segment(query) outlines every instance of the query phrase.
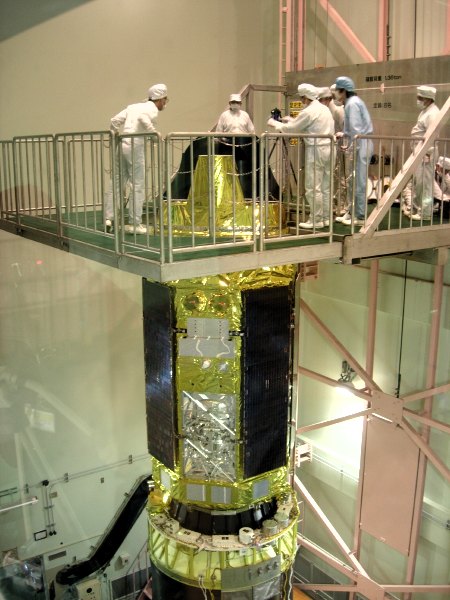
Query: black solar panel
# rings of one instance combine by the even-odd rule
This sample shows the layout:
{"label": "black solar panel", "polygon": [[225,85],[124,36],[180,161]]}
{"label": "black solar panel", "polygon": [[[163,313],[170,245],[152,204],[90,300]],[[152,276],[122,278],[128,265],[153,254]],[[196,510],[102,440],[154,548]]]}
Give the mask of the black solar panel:
{"label": "black solar panel", "polygon": [[166,286],[143,279],[144,350],[145,360],[146,402],[148,449],[151,455],[171,469],[175,468],[175,450],[176,414],[174,400],[175,396],[174,367],[174,342],[172,325],[173,317],[173,301],[171,288]]}
{"label": "black solar panel", "polygon": [[291,287],[284,287],[249,290],[242,293],[244,341],[242,355],[242,370],[244,469],[245,478],[252,477],[285,465],[287,453],[287,435],[290,401],[291,343],[292,332],[291,321],[293,296]]}

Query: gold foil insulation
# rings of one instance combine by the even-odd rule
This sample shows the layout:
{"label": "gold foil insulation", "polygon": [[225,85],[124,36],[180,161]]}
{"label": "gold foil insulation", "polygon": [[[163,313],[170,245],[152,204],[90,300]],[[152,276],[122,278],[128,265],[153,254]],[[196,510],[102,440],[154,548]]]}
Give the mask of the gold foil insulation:
{"label": "gold foil insulation", "polygon": [[[242,237],[247,237],[254,231],[259,234],[262,225],[267,236],[278,234],[285,226],[286,214],[285,208],[277,202],[268,202],[264,204],[264,210],[262,216],[259,200],[254,205],[252,199],[244,199],[239,177],[235,166],[233,157],[229,155],[209,157],[201,154],[198,159],[193,178],[193,183],[186,201],[175,200],[171,204],[171,210],[172,230],[174,234],[185,235],[190,232],[199,235],[212,235],[214,227],[215,235],[221,237],[235,235]],[[164,211],[164,222],[166,227],[168,222],[168,209],[166,204]]]}
{"label": "gold foil insulation", "polygon": [[246,481],[243,474],[241,418],[243,408],[241,394],[241,361],[242,339],[240,335],[242,316],[241,292],[245,290],[292,285],[297,270],[292,264],[171,282],[167,285],[174,289],[174,306],[176,322],[177,355],[175,365],[178,435],[175,470],[171,471],[153,459],[154,477],[161,489],[177,500],[186,503],[191,502],[204,507],[238,508],[286,491],[287,468],[283,467]]}
{"label": "gold foil insulation", "polygon": [[207,589],[224,589],[225,577],[234,579],[234,590],[248,588],[240,582],[238,574],[248,571],[248,567],[261,566],[264,570],[273,569],[273,575],[276,575],[275,569],[282,573],[288,570],[291,566],[297,550],[297,530],[298,510],[296,504],[290,516],[289,523],[285,528],[277,531],[274,535],[268,536],[259,535],[251,545],[240,544],[238,540],[229,540],[228,548],[219,546],[224,540],[214,540],[225,536],[206,536],[183,530],[173,529],[174,524],[156,513],[150,519],[149,551],[153,562],[160,570],[170,577],[189,585],[201,585]]}
{"label": "gold foil insulation", "polygon": [[[191,307],[201,312],[204,311],[207,306],[206,292],[208,289],[217,293],[223,290],[234,290],[237,292],[243,290],[288,285],[293,282],[296,271],[296,265],[283,265],[271,267],[261,267],[257,269],[221,274],[214,276],[208,276],[183,280],[172,281],[167,284],[177,289],[181,295],[181,290],[186,290],[190,289],[197,290],[200,295],[198,300],[195,301],[196,306]],[[178,319],[183,313],[180,306],[176,306]],[[190,309],[190,303],[186,300],[185,308]],[[210,312],[209,316],[213,318],[216,316],[214,312]]]}
{"label": "gold foil insulation", "polygon": [[[196,500],[195,504],[207,508],[219,508],[223,510],[240,509],[255,503],[270,499],[272,497],[290,492],[291,488],[287,482],[287,468],[283,467],[251,479],[237,481],[233,483],[199,481],[183,477],[178,468],[176,473],[165,467],[155,459],[152,459],[153,469],[153,479],[158,485],[165,499],[173,498],[185,504],[192,503],[189,492],[191,485],[201,486],[204,497],[203,501]],[[228,499],[228,502],[220,502],[220,497]]]}
{"label": "gold foil insulation", "polygon": [[[267,581],[276,580],[291,567],[297,550],[296,540],[298,513],[296,498],[288,482],[289,456],[286,448],[286,465],[251,478],[244,478],[242,433],[243,397],[241,368],[242,364],[242,291],[262,288],[291,286],[297,271],[292,264],[166,283],[172,289],[176,339],[174,368],[177,419],[175,466],[173,471],[153,457],[152,462],[155,488],[149,499],[149,549],[153,563],[166,575],[188,585],[217,590],[248,589],[247,571],[254,566],[261,572],[267,573]],[[199,511],[248,511],[262,502],[271,502],[275,499],[277,508],[274,517],[262,522],[260,529],[247,528],[246,537],[239,535],[209,535],[185,529],[171,515],[172,500]],[[223,216],[228,209],[223,205]]]}

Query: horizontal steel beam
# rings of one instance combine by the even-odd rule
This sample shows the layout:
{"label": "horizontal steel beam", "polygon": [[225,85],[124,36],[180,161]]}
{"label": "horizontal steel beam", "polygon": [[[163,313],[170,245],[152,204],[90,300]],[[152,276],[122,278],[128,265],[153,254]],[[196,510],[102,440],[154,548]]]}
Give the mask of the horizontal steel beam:
{"label": "horizontal steel beam", "polygon": [[371,238],[365,234],[360,232],[353,235],[346,236],[343,242],[343,260],[344,264],[350,264],[357,259],[366,258],[372,258],[404,253],[427,248],[437,248],[442,247],[446,248],[450,246],[450,225],[441,225],[437,226],[428,226],[375,232]]}

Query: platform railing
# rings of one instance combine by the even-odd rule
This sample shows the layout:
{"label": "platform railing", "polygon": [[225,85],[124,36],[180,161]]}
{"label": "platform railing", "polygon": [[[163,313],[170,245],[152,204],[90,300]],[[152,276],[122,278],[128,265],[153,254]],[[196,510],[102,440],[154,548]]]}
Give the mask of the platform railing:
{"label": "platform railing", "polygon": [[[435,178],[436,165],[440,156],[448,157],[450,146],[450,140],[441,137],[428,147],[429,151],[423,160],[423,164],[429,164],[429,178],[422,167],[411,173],[404,188],[393,198],[385,215],[382,228],[379,224],[375,230],[400,230],[420,226],[441,225],[449,221],[444,194],[436,187]],[[373,155],[371,163],[366,169],[364,178],[367,182],[364,227],[370,214],[379,207],[385,194],[391,190],[396,177],[404,171],[404,165],[413,154],[413,149],[423,142],[424,138],[368,135],[366,136],[356,136],[356,140],[370,140],[373,145]],[[356,178],[357,152],[357,141],[351,152],[351,177]],[[349,198],[350,213],[355,214],[355,205],[356,187],[355,185]],[[352,222],[350,233],[358,232],[361,226]],[[431,210],[431,214],[425,213],[424,209]],[[425,206],[425,197],[429,205]]]}
{"label": "platform railing", "polygon": [[[164,173],[164,143],[160,134],[156,132],[148,134],[139,134],[114,136],[114,147],[113,174],[111,182],[113,194],[113,198],[116,247],[119,254],[126,254],[138,255],[145,250],[148,257],[161,263],[165,262],[165,234],[162,221],[163,217]],[[127,231],[127,212],[139,212],[138,194],[142,194],[142,223],[147,231],[146,235]],[[129,156],[127,161],[121,148],[123,142],[128,142]],[[141,161],[144,181],[138,180],[138,170],[137,165]]]}
{"label": "platform railing", "polygon": [[105,227],[103,213],[104,196],[112,176],[113,161],[112,142],[112,137],[109,132],[100,131],[96,132],[60,134],[56,135],[54,144],[56,163],[58,201],[60,213],[61,224],[81,229],[105,233]]}
{"label": "platform railing", "polygon": [[[306,235],[310,238],[323,238],[331,242],[333,233],[335,162],[336,150],[333,136],[281,133],[264,133],[261,138],[260,163],[262,167],[260,173],[261,182],[260,211],[265,215],[264,226],[262,230],[265,234],[261,235],[261,250],[284,240],[304,240]],[[309,171],[310,183],[313,192],[308,199],[305,187],[305,156],[311,156],[306,167]],[[320,148],[330,148],[329,156],[323,164],[316,160],[316,155]],[[274,176],[278,184],[278,194],[271,193],[270,178]],[[327,173],[329,182],[326,190],[322,184]],[[304,222],[309,225],[309,229],[305,228]],[[319,201],[322,206],[318,207]]]}
{"label": "platform railing", "polygon": [[[265,133],[259,138],[255,135],[236,135],[213,132],[193,132],[171,133],[164,140],[158,133],[115,136],[106,131],[88,132],[22,137],[0,142],[0,217],[18,232],[37,229],[63,240],[76,240],[79,244],[99,247],[118,256],[130,256],[163,264],[220,254],[253,253],[265,250],[317,243],[330,243],[343,236],[361,231],[353,221],[349,227],[333,221],[333,216],[339,216],[345,197],[354,215],[355,185],[351,197],[346,190],[350,179],[356,177],[355,167],[342,174],[349,152],[353,152],[353,165],[357,163],[356,146],[345,153],[330,136],[315,136],[300,134]],[[402,174],[403,164],[410,160],[411,144],[423,141],[417,138],[367,136],[374,145],[374,160],[366,168],[367,198],[364,223],[371,222],[393,181]],[[305,151],[322,143],[325,138],[333,148],[327,166],[331,173],[330,189],[324,201],[331,219],[306,229],[303,224],[311,219],[316,209],[314,195],[309,206],[305,194]],[[442,192],[430,222],[401,215],[401,197],[393,198],[383,221],[377,220],[376,231],[448,225],[448,197]],[[147,232],[143,235],[127,229],[127,213],[132,206],[136,210],[136,172],[132,166],[142,157],[144,175],[142,220]],[[438,156],[449,157],[450,139],[433,139],[430,143],[433,169]],[[314,187],[320,185],[324,167],[315,162],[308,164]],[[106,227],[105,204],[108,193],[112,194],[114,230]],[[127,179],[122,144],[126,138],[131,142],[131,173]],[[415,176],[409,189],[414,193],[417,180]]]}
{"label": "platform railing", "polygon": [[28,217],[27,222],[28,227],[39,229],[41,221],[57,223],[58,219],[58,204],[55,186],[56,176],[54,145],[54,137],[50,135],[39,135],[30,137],[21,136],[13,138],[13,168],[15,185],[14,190],[16,201],[17,221],[20,226],[24,217]]}
{"label": "platform railing", "polygon": [[0,219],[7,221],[17,221],[18,212],[17,211],[14,178],[13,141],[4,141],[0,140]]}
{"label": "platform railing", "polygon": [[[258,223],[257,198],[258,164],[257,137],[253,134],[237,135],[211,132],[185,133],[170,133],[166,138],[166,192],[163,204],[164,223],[168,236],[168,262],[172,262],[177,254],[211,251],[219,247],[222,251],[228,248],[247,247],[249,251],[256,251]],[[238,162],[242,168],[237,169]]]}
{"label": "platform railing", "polygon": [[[417,180],[418,174],[422,173],[425,180],[428,176],[427,173],[428,169],[424,168],[425,163],[435,159],[436,146],[442,126],[446,124],[450,115],[450,98],[449,96],[444,104],[422,138],[412,143],[412,151],[408,157],[401,165],[401,167],[394,178],[390,187],[383,195],[376,208],[366,220],[361,232],[366,238],[370,239],[374,234],[378,226],[392,206],[395,201],[404,189],[409,180],[413,177]],[[423,188],[424,180],[418,185]],[[430,157],[430,147],[434,151]],[[436,175],[432,170],[432,180]],[[422,226],[423,219],[419,219]],[[447,155],[441,155],[445,159]]]}

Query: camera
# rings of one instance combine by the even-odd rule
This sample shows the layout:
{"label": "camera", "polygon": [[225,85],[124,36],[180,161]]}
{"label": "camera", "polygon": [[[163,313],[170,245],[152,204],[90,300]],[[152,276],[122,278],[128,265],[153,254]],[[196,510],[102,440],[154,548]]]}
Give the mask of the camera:
{"label": "camera", "polygon": [[271,110],[271,116],[274,120],[279,121],[283,120],[280,118],[282,117],[281,110],[277,108],[275,108]]}

